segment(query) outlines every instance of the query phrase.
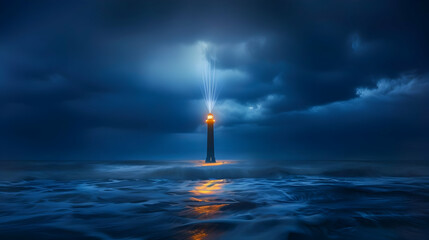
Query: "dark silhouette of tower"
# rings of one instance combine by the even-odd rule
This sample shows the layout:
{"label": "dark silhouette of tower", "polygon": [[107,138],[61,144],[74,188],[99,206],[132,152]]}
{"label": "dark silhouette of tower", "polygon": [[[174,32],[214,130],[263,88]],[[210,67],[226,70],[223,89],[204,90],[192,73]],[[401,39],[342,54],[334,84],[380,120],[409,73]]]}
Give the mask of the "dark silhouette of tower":
{"label": "dark silhouette of tower", "polygon": [[214,124],[215,120],[213,114],[209,113],[206,121],[208,129],[207,134],[207,152],[206,163],[215,163],[214,146]]}

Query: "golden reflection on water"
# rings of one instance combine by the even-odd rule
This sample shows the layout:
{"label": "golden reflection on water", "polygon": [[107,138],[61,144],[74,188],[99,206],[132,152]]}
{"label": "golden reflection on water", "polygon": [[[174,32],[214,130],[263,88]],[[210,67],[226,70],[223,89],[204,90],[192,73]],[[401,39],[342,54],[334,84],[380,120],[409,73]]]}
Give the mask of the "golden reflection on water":
{"label": "golden reflection on water", "polygon": [[192,161],[194,165],[195,164],[197,166],[205,167],[206,166],[216,166],[230,164],[234,164],[234,161],[218,161],[214,163],[207,163],[203,160],[204,161]]}
{"label": "golden reflection on water", "polygon": [[202,240],[207,239],[208,235],[208,233],[203,229],[195,229],[197,230],[193,230],[189,232],[190,234],[190,239],[193,240]]}
{"label": "golden reflection on water", "polygon": [[[218,180],[208,180],[199,182],[194,188],[190,191],[194,196],[188,199],[195,203],[188,206],[188,209],[184,211],[185,215],[192,218],[203,219],[209,219],[213,218],[221,213],[221,209],[229,204],[223,202],[219,202],[219,196],[215,196],[223,193],[223,189],[227,182],[223,179]],[[202,240],[207,239],[211,236],[208,235],[218,235],[219,233],[215,231],[207,231],[207,229],[201,228],[194,229],[193,229],[188,232],[190,239],[195,240]]]}
{"label": "golden reflection on water", "polygon": [[219,180],[208,180],[199,182],[190,192],[195,196],[190,198],[190,200],[198,204],[193,204],[188,206],[189,208],[187,212],[190,215],[198,218],[199,219],[206,219],[211,218],[219,213],[220,213],[220,209],[228,204],[216,202],[216,196],[212,196],[219,194],[223,192],[223,188],[227,182],[222,179]]}
{"label": "golden reflection on water", "polygon": [[211,205],[194,207],[193,210],[199,217],[201,219],[205,219],[210,218],[215,215],[219,213],[221,208],[228,205],[229,204],[214,204],[216,205]]}
{"label": "golden reflection on water", "polygon": [[226,183],[226,181],[224,180],[209,180],[207,181],[203,181],[201,182],[192,190],[190,192],[196,195],[203,195],[220,193],[221,192],[223,187]]}

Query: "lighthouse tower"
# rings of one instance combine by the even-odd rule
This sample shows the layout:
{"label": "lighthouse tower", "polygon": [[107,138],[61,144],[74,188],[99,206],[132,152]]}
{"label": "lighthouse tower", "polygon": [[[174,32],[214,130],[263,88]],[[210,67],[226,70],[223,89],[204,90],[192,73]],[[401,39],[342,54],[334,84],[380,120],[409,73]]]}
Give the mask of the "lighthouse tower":
{"label": "lighthouse tower", "polygon": [[206,121],[208,129],[207,134],[207,152],[206,163],[215,163],[214,146],[214,126],[215,120],[213,114],[209,113]]}

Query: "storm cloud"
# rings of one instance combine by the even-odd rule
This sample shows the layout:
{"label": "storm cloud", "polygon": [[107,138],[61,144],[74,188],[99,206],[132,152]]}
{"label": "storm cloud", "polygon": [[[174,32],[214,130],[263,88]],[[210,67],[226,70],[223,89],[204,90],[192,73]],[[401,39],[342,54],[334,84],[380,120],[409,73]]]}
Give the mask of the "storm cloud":
{"label": "storm cloud", "polygon": [[216,56],[218,81],[221,87],[218,103],[214,110],[216,117],[216,152],[220,159],[348,159],[405,160],[427,159],[429,155],[429,107],[429,25],[427,19],[428,3],[424,1],[337,1],[18,1],[0,2],[0,159],[73,159],[80,160],[105,159],[203,159],[205,148],[204,106],[201,93],[201,62],[206,57],[200,48],[205,44]]}

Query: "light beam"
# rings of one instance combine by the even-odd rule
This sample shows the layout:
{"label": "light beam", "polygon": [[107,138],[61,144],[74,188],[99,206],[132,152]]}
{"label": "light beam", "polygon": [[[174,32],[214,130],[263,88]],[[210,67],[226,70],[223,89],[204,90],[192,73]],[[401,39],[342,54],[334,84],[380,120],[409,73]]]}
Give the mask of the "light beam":
{"label": "light beam", "polygon": [[212,113],[214,107],[216,103],[218,95],[217,87],[216,74],[216,62],[214,57],[210,56],[209,57],[207,53],[207,49],[205,46],[204,50],[203,48],[205,57],[203,64],[202,78],[203,82],[203,90],[202,90],[206,107],[207,107],[209,113]]}

